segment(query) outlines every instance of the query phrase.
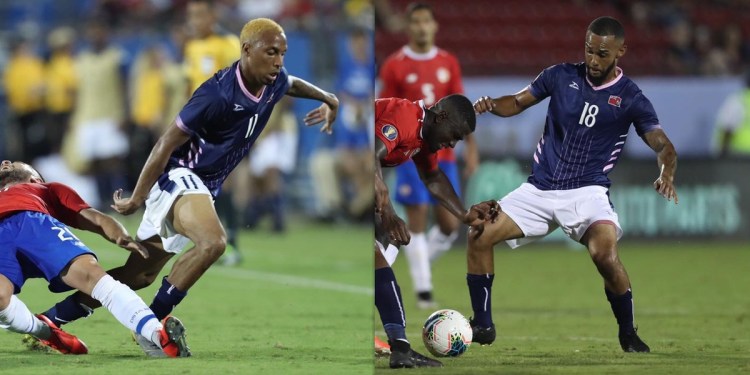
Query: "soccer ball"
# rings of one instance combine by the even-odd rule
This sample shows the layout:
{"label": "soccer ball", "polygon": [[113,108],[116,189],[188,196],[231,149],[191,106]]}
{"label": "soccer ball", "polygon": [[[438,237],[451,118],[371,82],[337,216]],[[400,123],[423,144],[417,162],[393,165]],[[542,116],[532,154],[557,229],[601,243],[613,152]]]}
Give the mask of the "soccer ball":
{"label": "soccer ball", "polygon": [[434,355],[440,357],[457,357],[466,351],[470,345],[472,341],[473,332],[468,320],[460,313],[454,310],[444,309],[435,312],[428,317],[423,327],[422,336],[426,348]]}

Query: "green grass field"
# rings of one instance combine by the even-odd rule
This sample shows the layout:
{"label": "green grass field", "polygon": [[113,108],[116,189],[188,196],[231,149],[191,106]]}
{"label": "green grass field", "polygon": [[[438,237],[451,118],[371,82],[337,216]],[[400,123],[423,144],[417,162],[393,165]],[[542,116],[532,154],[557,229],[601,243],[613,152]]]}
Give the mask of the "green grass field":
{"label": "green grass field", "polygon": [[[0,331],[0,373],[29,374],[249,374],[359,374],[372,372],[372,281],[371,230],[365,227],[343,226],[335,227],[293,222],[290,230],[282,238],[263,232],[244,232],[240,240],[245,260],[240,268],[228,268],[215,265],[190,291],[188,296],[174,313],[185,322],[193,357],[184,359],[147,359],[131,338],[129,332],[104,309],[99,309],[92,317],[64,326],[67,330],[77,335],[87,343],[91,352],[84,356],[67,356],[27,351],[21,344],[21,335]],[[44,282],[33,280],[26,284],[20,296],[33,311],[41,312],[65,295],[48,293]],[[103,265],[108,268],[122,263],[128,254],[94,235],[80,234],[81,239],[97,252]],[[150,304],[158,283],[138,293]],[[127,222],[133,233],[137,222]]]}
{"label": "green grass field", "polygon": [[[637,243],[625,241],[621,243],[621,257],[633,282],[636,320],[640,335],[653,351],[649,354],[625,354],[619,348],[616,323],[605,297],[600,277],[585,251],[571,251],[564,245],[533,245],[516,250],[496,250],[496,276],[493,287],[493,317],[498,330],[498,339],[493,346],[472,346],[462,357],[444,360],[445,367],[441,369],[413,370],[410,374],[687,374],[746,373],[750,372],[750,255],[748,244],[698,243]],[[455,249],[436,262],[433,277],[436,299],[441,308],[453,308],[468,316],[472,314],[465,278],[465,251]],[[431,312],[417,310],[406,263],[401,255],[395,268],[404,297],[408,323],[407,334],[417,351],[427,352],[421,340],[421,325]],[[388,373],[388,359],[377,359],[376,373]],[[374,321],[377,335],[385,337],[376,313]]]}

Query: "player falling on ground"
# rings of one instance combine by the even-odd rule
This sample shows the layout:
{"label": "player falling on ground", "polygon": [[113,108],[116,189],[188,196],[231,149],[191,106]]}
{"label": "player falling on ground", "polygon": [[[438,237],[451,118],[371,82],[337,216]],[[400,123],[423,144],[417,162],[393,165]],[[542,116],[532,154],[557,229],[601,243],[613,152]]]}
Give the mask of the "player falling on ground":
{"label": "player falling on ground", "polygon": [[[414,101],[422,99],[427,107],[433,105],[437,99],[452,94],[461,94],[463,90],[460,66],[455,56],[435,46],[435,38],[438,28],[432,9],[428,4],[412,3],[407,9],[409,43],[387,58],[380,71],[382,87],[379,97],[397,97]],[[426,309],[435,308],[430,263],[450,248],[458,235],[459,221],[450,211],[436,202],[421,181],[415,163],[409,161],[396,168],[396,201],[404,206],[411,240],[404,248],[417,298],[417,307]],[[438,164],[451,183],[456,193],[460,196],[460,177],[453,148],[446,148],[438,151]],[[479,164],[478,151],[472,134],[466,137],[464,145],[465,176],[470,176]],[[430,205],[433,209],[435,224],[427,231]]]}
{"label": "player falling on ground", "polygon": [[452,148],[475,129],[475,115],[470,101],[462,95],[452,95],[440,100],[430,109],[425,108],[422,101],[416,102],[395,98],[375,100],[375,192],[376,203],[375,248],[375,302],[388,338],[391,352],[390,368],[417,367],[438,367],[443,365],[438,361],[424,356],[412,350],[405,334],[405,315],[400,290],[391,267],[398,253],[398,246],[409,243],[410,237],[405,224],[396,214],[389,198],[389,193],[382,176],[382,167],[394,167],[412,159],[417,165],[422,181],[434,197],[465,224],[480,228],[487,214],[479,209],[466,210],[455,192],[448,179],[438,166],[436,152],[441,149]]}
{"label": "player falling on ground", "polygon": [[133,240],[122,225],[112,218],[92,208],[67,186],[57,183],[45,183],[37,171],[25,163],[5,160],[0,165],[0,242],[2,246],[0,253],[0,327],[13,332],[32,335],[43,343],[65,354],[85,354],[89,352],[85,344],[74,336],[63,331],[51,320],[43,315],[34,316],[22,301],[16,297],[27,279],[42,277],[48,281],[50,291],[58,293],[76,289],[91,296],[102,304],[127,328],[146,338],[166,356],[179,357],[191,356],[184,335],[184,328],[178,319],[170,317],[161,322],[135,292],[105,273],[98,263],[95,256],[67,227],[70,226],[100,234],[108,240],[130,251],[137,257],[147,257],[148,253],[144,247]]}
{"label": "player falling on ground", "polygon": [[[151,306],[158,319],[165,318],[184,299],[188,290],[222,254],[226,246],[226,235],[214,209],[213,198],[218,195],[223,181],[247,153],[265,126],[276,103],[285,95],[319,100],[324,103],[305,117],[306,126],[324,122],[321,130],[330,133],[338,111],[338,98],[299,78],[289,75],[282,64],[288,47],[282,27],[270,19],[260,18],[246,23],[241,32],[242,57],[230,67],[223,69],[199,87],[169,128],[160,138],[152,150],[130,198],[121,197],[121,191],[115,192],[113,209],[127,216],[145,204],[145,211],[136,237],[149,251],[151,256],[147,260],[131,254],[125,265],[109,271],[112,276],[135,289],[141,289],[151,284],[169,259],[176,254],[190,241],[195,245],[175,262],[168,276],[164,277]],[[93,309],[99,305],[78,292],[43,313],[58,324],[75,320],[88,314],[81,304]],[[136,335],[138,341],[147,353],[160,355],[148,341]]]}
{"label": "player falling on ground", "polygon": [[513,248],[545,236],[559,226],[571,238],[586,246],[604,282],[606,295],[619,326],[619,341],[625,352],[649,352],[649,348],[638,336],[635,329],[631,283],[618,255],[617,241],[623,233],[608,196],[611,183],[607,175],[614,167],[623,149],[632,122],[638,135],[656,152],[659,175],[654,184],[656,191],[669,200],[678,200],[673,182],[677,160],[675,149],[660,125],[652,105],[635,83],[625,76],[617,64],[626,51],[623,26],[611,17],[600,17],[592,22],[585,33],[585,63],[555,65],[546,69],[527,87],[515,94],[492,99],[485,96],[476,101],[475,108],[478,113],[490,112],[501,117],[513,116],[549,97],[550,101],[543,135],[533,156],[533,169],[528,181],[499,201],[502,211],[497,221],[486,226],[484,235],[468,241],[468,271],[467,278],[474,315],[472,322],[474,333],[473,342],[490,345],[496,337],[491,314],[491,288],[494,276],[493,245],[505,240]]}

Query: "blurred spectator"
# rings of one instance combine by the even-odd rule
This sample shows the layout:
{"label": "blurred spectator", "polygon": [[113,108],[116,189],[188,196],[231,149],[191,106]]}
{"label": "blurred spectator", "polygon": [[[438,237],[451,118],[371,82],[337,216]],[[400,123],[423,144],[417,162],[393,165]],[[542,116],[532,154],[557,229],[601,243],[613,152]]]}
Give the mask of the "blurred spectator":
{"label": "blurred spectator", "polygon": [[19,39],[12,42],[11,49],[11,56],[4,73],[3,80],[9,106],[17,126],[21,141],[20,148],[12,158],[31,162],[36,158],[50,152],[46,141],[42,115],[44,105],[45,75],[43,61],[35,55],[28,41]]}
{"label": "blurred spectator", "polygon": [[48,36],[47,41],[51,54],[46,66],[46,107],[48,114],[46,128],[47,141],[53,154],[59,153],[62,145],[63,136],[67,132],[72,112],[74,107],[77,88],[77,79],[75,69],[73,51],[73,45],[75,38],[75,31],[69,27],[61,27],[53,30]]}
{"label": "blurred spectator", "polygon": [[284,232],[286,228],[284,196],[284,178],[294,171],[296,161],[297,137],[297,121],[291,110],[291,100],[287,97],[279,102],[275,108],[265,128],[251,150],[249,168],[251,176],[250,199],[245,212],[245,225],[252,229],[256,228],[260,220],[267,214],[271,215],[273,231],[279,233]]}
{"label": "blurred spectator", "polygon": [[[76,69],[79,85],[78,95],[72,121],[72,128],[63,145],[63,154],[72,169],[78,172],[88,172],[96,178],[97,189],[101,202],[109,202],[113,192],[117,189],[126,187],[124,159],[128,152],[128,140],[123,131],[126,119],[126,107],[124,87],[124,70],[125,56],[123,51],[109,42],[109,26],[95,19],[87,25],[88,48],[79,54],[76,60]],[[105,204],[101,207],[108,209],[109,205]]]}
{"label": "blurred spectator", "polygon": [[723,157],[730,155],[737,155],[750,156],[750,69],[745,75],[745,87],[740,91],[728,97],[720,108],[718,114],[716,123],[717,129],[717,137],[719,149],[719,155]]}

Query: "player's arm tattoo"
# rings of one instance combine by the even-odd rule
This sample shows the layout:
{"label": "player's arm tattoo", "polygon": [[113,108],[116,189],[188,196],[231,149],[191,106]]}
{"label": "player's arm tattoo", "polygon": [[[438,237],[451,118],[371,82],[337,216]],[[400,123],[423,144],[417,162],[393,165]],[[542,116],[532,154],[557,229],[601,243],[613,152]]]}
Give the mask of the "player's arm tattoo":
{"label": "player's arm tattoo", "polygon": [[327,92],[308,82],[298,77],[291,77],[291,85],[286,94],[293,97],[307,98],[317,100],[327,104],[331,108],[338,108],[338,101],[334,94]]}
{"label": "player's arm tattoo", "polygon": [[677,162],[677,155],[676,150],[664,131],[661,129],[657,129],[644,134],[643,139],[648,146],[657,153],[657,163],[662,177],[673,178],[676,170]]}

